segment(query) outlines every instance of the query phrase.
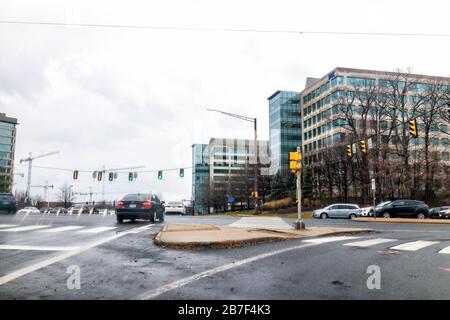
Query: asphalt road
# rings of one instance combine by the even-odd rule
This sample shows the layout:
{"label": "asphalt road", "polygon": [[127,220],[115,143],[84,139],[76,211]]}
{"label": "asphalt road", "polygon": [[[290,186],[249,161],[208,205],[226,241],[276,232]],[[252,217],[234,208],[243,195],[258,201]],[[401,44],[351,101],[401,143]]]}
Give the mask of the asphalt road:
{"label": "asphalt road", "polygon": [[[349,226],[374,228],[378,233],[344,238],[329,238],[329,243],[322,240],[293,240],[232,249],[188,251],[161,248],[153,244],[152,235],[160,230],[162,223],[136,222],[117,225],[114,216],[88,215],[74,216],[30,216],[26,218],[8,215],[0,215],[0,299],[247,299],[450,299],[450,253],[439,252],[450,246],[450,225],[434,225],[369,223],[346,220],[306,220],[307,226]],[[236,217],[210,216],[182,217],[167,215],[166,222],[185,223],[200,223],[228,225],[240,220]],[[367,281],[370,276],[367,272],[368,266],[378,266],[380,273],[380,289],[368,289]],[[73,270],[80,270],[80,289],[68,287],[68,281],[73,284]]]}

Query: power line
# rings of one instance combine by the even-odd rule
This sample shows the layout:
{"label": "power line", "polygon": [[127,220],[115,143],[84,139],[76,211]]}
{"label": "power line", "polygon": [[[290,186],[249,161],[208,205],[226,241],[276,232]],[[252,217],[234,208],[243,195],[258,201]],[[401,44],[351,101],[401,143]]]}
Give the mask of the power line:
{"label": "power line", "polygon": [[301,35],[305,34],[324,35],[348,35],[352,36],[356,35],[371,36],[395,36],[418,37],[450,37],[450,33],[407,33],[385,32],[358,32],[336,31],[293,30],[258,29],[225,28],[186,27],[158,26],[134,25],[101,24],[83,23],[72,23],[40,21],[0,20],[0,24],[31,25],[46,26],[69,27],[102,28],[140,29],[167,31],[181,31],[204,32],[224,32],[247,33],[261,33],[284,34],[288,34]]}

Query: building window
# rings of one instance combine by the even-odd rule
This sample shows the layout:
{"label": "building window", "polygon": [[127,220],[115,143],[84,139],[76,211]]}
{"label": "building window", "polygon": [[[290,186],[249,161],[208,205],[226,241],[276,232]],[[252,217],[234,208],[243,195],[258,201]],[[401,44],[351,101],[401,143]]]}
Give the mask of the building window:
{"label": "building window", "polygon": [[449,161],[449,152],[442,152],[442,160],[447,161]]}

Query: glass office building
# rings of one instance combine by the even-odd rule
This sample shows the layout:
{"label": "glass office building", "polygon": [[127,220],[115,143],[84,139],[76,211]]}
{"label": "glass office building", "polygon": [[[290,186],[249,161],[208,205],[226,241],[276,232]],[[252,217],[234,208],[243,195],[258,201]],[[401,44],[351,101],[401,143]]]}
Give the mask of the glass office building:
{"label": "glass office building", "polygon": [[13,183],[13,169],[15,148],[17,119],[8,117],[4,113],[0,113],[0,192],[11,192]]}
{"label": "glass office building", "polygon": [[289,152],[296,151],[297,147],[301,145],[302,138],[301,133],[300,95],[300,92],[286,91],[277,91],[268,98],[269,104],[270,148],[270,157],[271,163],[270,172],[271,176],[281,169],[289,169]]}
{"label": "glass office building", "polygon": [[208,213],[207,200],[207,194],[205,191],[208,189],[210,172],[209,159],[209,144],[193,144],[192,147],[192,199],[195,213],[202,213],[200,214]]}

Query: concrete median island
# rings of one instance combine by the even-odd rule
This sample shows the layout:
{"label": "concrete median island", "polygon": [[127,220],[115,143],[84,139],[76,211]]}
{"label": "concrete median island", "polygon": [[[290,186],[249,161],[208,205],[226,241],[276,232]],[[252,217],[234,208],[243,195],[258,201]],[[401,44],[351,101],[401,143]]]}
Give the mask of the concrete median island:
{"label": "concrete median island", "polygon": [[304,230],[284,230],[251,228],[242,228],[212,225],[192,224],[166,224],[163,228],[154,238],[155,244],[165,247],[180,249],[222,248],[234,248],[259,243],[279,241],[302,238],[333,235],[369,233],[374,232],[372,229],[364,228],[344,228],[322,227],[311,227]]}

